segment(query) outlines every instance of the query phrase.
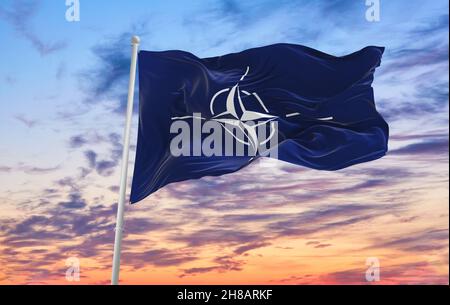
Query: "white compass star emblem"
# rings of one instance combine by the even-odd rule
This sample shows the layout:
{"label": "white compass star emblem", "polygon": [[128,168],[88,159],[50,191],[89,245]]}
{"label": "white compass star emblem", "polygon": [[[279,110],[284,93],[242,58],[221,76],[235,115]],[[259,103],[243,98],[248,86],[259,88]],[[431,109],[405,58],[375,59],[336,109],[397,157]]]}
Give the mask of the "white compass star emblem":
{"label": "white compass star emblem", "polygon": [[[211,114],[214,116],[210,119],[220,123],[228,133],[229,133],[238,141],[246,145],[250,145],[256,152],[259,146],[265,144],[273,137],[275,130],[273,123],[273,121],[277,119],[277,116],[270,115],[268,110],[259,96],[255,93],[250,93],[239,88],[239,82],[243,80],[248,74],[250,70],[248,66],[245,73],[240,79],[237,84],[230,88],[221,90],[215,94],[211,100],[210,106]],[[247,110],[242,100],[241,93],[247,96],[254,96],[265,113]],[[224,112],[215,115],[214,107],[217,97],[226,92],[228,92]],[[260,142],[258,139],[257,127],[270,123],[271,131],[269,137]],[[239,128],[246,139],[242,139],[235,136],[233,132],[227,125]]]}

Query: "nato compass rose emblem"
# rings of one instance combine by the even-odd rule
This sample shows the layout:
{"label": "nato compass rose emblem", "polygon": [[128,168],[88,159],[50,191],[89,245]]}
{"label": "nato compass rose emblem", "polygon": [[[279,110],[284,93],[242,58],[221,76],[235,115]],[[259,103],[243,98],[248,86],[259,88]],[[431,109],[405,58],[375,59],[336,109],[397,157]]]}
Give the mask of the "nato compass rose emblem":
{"label": "nato compass rose emblem", "polygon": [[[255,91],[251,93],[240,88],[240,83],[249,73],[251,67],[247,67],[246,71],[236,84],[231,88],[226,88],[219,91],[214,94],[210,102],[210,108],[211,116],[209,120],[217,123],[237,141],[252,148],[252,152],[257,153],[260,149],[261,145],[264,145],[273,139],[278,130],[277,120],[279,117],[271,114],[260,97]],[[172,117],[172,120],[182,120],[191,118],[194,120],[208,120],[199,113],[195,113],[191,116]],[[253,98],[252,107],[260,108],[259,111],[251,110],[244,104],[244,100],[249,101],[249,98]],[[299,112],[285,114],[286,118],[298,116],[304,116]],[[333,117],[314,118],[314,119],[325,121],[333,120]],[[235,134],[234,130],[239,130],[240,133]],[[265,130],[263,135],[258,133]],[[217,106],[221,102],[225,104]],[[226,95],[226,99],[221,97]],[[222,111],[217,111],[218,107]],[[247,97],[243,100],[243,96]]]}
{"label": "nato compass rose emblem", "polygon": [[[253,92],[252,93],[240,89],[239,84],[248,75],[250,68],[247,67],[246,71],[237,83],[232,88],[228,88],[218,91],[212,98],[210,104],[211,120],[220,123],[224,129],[238,141],[243,144],[251,147],[256,153],[260,145],[264,145],[272,139],[276,131],[276,126],[275,121],[278,117],[270,114],[267,108],[257,93]],[[261,108],[261,112],[248,110],[245,106],[242,99],[242,95],[248,96],[252,96],[256,99],[257,103]],[[269,124],[270,132],[269,136],[262,141],[259,141],[257,131],[262,125],[266,125]],[[220,95],[227,94],[224,111],[217,114],[216,115],[215,106]],[[244,138],[237,137],[233,132],[233,128],[237,128],[241,131]]]}

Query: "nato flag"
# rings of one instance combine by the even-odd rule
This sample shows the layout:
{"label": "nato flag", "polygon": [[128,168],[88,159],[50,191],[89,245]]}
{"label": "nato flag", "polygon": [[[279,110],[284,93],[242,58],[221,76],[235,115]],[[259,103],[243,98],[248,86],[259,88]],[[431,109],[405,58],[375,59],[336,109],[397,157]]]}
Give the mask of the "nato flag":
{"label": "nato flag", "polygon": [[[336,57],[304,46],[291,44],[276,44],[212,58],[199,58],[185,51],[139,52],[139,93],[140,97],[138,138],[131,194],[131,203],[138,202],[169,183],[234,172],[246,166],[259,157],[275,157],[286,162],[319,170],[337,170],[356,164],[380,158],[387,153],[389,127],[375,107],[372,85],[375,70],[380,64],[384,48],[371,46],[346,56]],[[226,137],[231,135],[236,147],[243,144],[245,153],[219,148],[227,145]],[[260,145],[267,146],[269,141],[269,148],[262,154]],[[265,141],[260,140],[260,133],[266,135]]]}

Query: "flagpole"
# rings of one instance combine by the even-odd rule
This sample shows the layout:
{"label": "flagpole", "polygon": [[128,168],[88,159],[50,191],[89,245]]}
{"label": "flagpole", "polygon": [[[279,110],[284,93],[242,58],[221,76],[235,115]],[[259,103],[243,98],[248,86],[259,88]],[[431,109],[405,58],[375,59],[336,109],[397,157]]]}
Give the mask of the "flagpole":
{"label": "flagpole", "polygon": [[127,105],[125,130],[124,131],[124,141],[122,154],[122,158],[120,182],[119,197],[116,222],[114,249],[111,285],[118,285],[119,280],[120,262],[121,248],[123,228],[124,213],[126,194],[127,178],[129,154],[131,121],[133,112],[134,94],[137,60],[138,51],[140,40],[138,36],[133,36],[131,41],[132,47],[132,51],[129,83]]}

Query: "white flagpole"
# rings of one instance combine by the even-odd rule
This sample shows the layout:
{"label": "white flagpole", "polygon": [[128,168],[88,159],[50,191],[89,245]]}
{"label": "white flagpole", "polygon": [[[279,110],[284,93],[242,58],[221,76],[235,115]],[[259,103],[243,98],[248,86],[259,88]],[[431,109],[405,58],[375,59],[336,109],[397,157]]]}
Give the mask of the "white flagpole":
{"label": "white flagpole", "polygon": [[124,213],[126,194],[127,178],[129,154],[130,136],[131,123],[133,111],[134,95],[136,72],[138,50],[140,41],[139,36],[133,36],[131,41],[132,45],[132,51],[130,73],[130,79],[129,83],[127,104],[126,121],[124,135],[124,140],[122,156],[121,171],[120,182],[119,197],[117,215],[115,233],[115,238],[113,260],[112,274],[111,285],[118,285],[119,277],[121,248],[123,228]]}

